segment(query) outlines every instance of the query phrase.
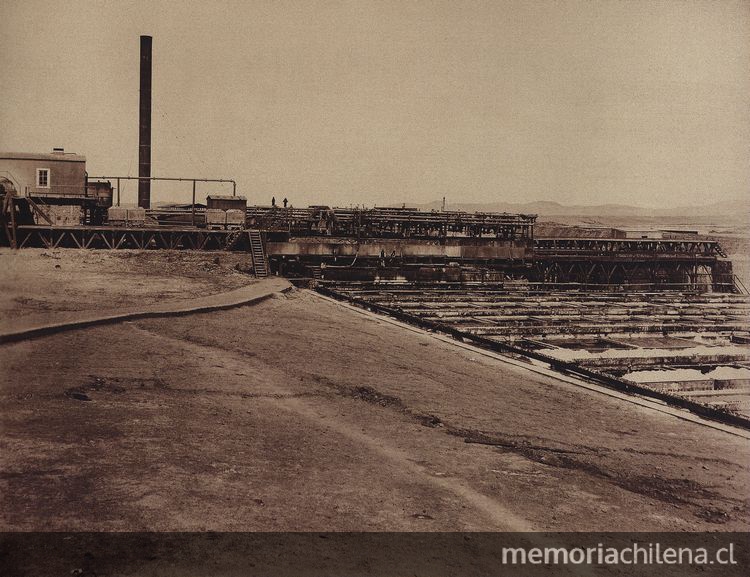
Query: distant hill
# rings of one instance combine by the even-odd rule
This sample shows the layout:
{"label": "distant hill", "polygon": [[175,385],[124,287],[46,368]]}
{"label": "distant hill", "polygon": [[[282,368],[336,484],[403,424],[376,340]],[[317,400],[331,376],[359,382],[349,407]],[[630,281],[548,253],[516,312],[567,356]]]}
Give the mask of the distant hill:
{"label": "distant hill", "polygon": [[[620,204],[582,205],[566,205],[552,201],[537,201],[526,203],[493,202],[489,203],[450,203],[446,205],[446,210],[462,210],[472,212],[501,212],[535,214],[546,217],[565,216],[588,217],[628,217],[641,218],[664,217],[724,217],[734,219],[750,219],[750,194],[748,198],[724,202],[718,202],[703,206],[687,206],[656,209]],[[418,206],[420,208],[430,210],[440,210],[442,202],[437,201]]]}
{"label": "distant hill", "polygon": [[746,220],[750,220],[750,194],[742,199],[722,202],[718,202],[703,206],[696,206],[680,207],[666,211],[666,214],[673,214],[691,216],[703,216],[707,215],[714,216],[722,216],[738,218]]}

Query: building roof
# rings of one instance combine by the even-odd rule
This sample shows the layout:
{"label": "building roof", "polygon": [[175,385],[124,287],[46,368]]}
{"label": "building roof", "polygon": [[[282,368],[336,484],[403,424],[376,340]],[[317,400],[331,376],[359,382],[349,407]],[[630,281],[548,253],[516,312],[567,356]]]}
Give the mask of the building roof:
{"label": "building roof", "polygon": [[216,200],[222,200],[243,201],[247,201],[246,197],[242,196],[220,195],[211,194],[207,196],[207,199]]}
{"label": "building roof", "polygon": [[39,160],[58,161],[81,162],[85,162],[86,160],[85,156],[72,153],[30,153],[8,152],[0,152],[0,159],[19,160]]}

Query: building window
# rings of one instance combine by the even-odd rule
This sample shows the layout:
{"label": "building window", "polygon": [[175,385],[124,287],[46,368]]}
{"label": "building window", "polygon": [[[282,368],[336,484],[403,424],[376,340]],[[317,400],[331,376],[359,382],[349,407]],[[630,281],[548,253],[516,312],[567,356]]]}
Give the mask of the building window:
{"label": "building window", "polygon": [[50,184],[49,183],[49,168],[41,168],[37,170],[37,188],[49,188]]}

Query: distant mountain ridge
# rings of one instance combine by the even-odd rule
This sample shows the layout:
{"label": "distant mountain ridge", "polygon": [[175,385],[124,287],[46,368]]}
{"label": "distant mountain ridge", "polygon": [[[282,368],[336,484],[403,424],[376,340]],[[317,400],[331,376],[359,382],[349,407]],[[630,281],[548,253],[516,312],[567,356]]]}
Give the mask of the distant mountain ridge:
{"label": "distant mountain ridge", "polygon": [[[542,216],[617,217],[637,217],[641,218],[656,217],[703,217],[708,216],[750,219],[750,194],[748,198],[724,202],[717,202],[702,206],[688,206],[664,208],[659,209],[617,204],[585,205],[566,205],[553,201],[537,201],[525,203],[492,202],[488,203],[446,203],[446,210],[462,210],[472,212],[501,212],[535,214]],[[437,201],[417,206],[420,208],[430,210],[440,210],[442,202]]]}

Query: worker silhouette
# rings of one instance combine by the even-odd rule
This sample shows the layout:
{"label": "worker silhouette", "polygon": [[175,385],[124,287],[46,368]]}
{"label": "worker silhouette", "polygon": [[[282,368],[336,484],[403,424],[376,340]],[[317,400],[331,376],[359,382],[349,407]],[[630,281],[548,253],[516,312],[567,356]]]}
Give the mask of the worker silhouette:
{"label": "worker silhouette", "polygon": [[272,207],[275,207],[276,205],[276,200],[274,195],[272,198]]}
{"label": "worker silhouette", "polygon": [[286,208],[288,203],[288,199],[286,198],[283,199],[283,204],[284,208]]}

